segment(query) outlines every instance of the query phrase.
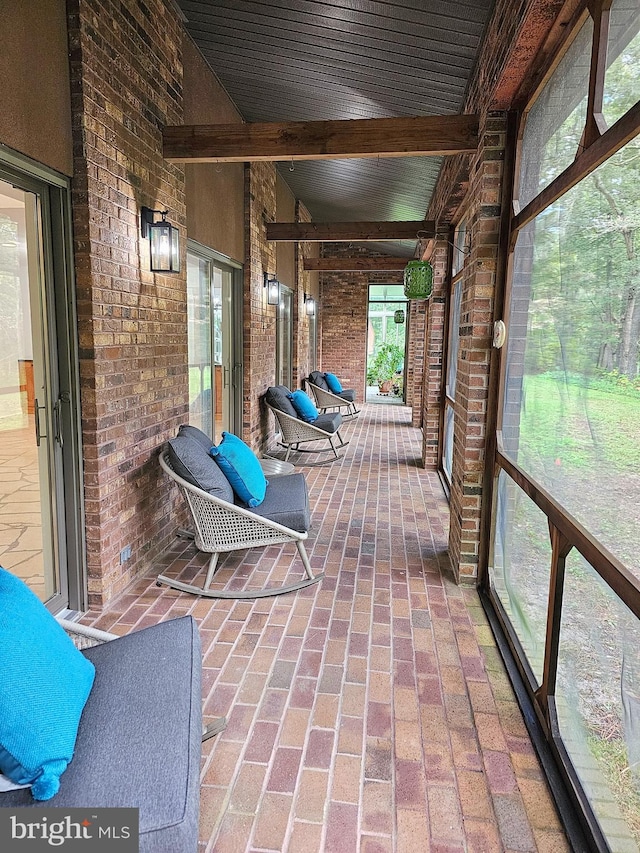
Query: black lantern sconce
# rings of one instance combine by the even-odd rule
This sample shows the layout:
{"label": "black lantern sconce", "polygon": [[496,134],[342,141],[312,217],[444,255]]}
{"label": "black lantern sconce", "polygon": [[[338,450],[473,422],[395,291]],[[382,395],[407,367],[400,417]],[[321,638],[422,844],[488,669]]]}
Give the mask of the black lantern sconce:
{"label": "black lantern sconce", "polygon": [[[180,256],[179,229],[171,225],[166,218],[168,211],[153,210],[143,206],[141,210],[141,234],[143,238],[150,238],[150,268],[152,272],[169,273],[175,273],[180,272]],[[162,219],[156,222],[154,218],[155,214],[161,215]]]}
{"label": "black lantern sconce", "polygon": [[315,316],[316,310],[316,306],[315,299],[311,295],[304,293],[304,300],[306,315],[310,317]]}
{"label": "black lantern sconce", "polygon": [[268,273],[264,273],[264,286],[266,293],[266,300],[268,305],[278,305],[280,298],[280,283],[278,279],[269,275]]}
{"label": "black lantern sconce", "polygon": [[393,320],[395,324],[403,324],[405,321],[405,312],[403,309],[399,309],[394,312]]}

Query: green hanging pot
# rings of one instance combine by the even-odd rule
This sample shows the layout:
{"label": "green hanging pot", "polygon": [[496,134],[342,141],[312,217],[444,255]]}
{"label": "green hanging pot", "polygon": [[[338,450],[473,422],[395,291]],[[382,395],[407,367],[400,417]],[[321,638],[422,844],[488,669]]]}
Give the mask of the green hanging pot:
{"label": "green hanging pot", "polygon": [[405,321],[405,313],[403,309],[399,309],[394,312],[394,323],[399,324],[403,324]]}
{"label": "green hanging pot", "polygon": [[407,263],[404,273],[404,294],[406,298],[414,300],[428,300],[432,293],[433,269],[431,265],[428,261],[413,260]]}

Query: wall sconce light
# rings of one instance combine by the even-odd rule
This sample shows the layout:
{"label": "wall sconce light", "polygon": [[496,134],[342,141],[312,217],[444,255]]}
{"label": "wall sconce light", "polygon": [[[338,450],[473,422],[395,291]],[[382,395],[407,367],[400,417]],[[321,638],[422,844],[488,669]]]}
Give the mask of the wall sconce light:
{"label": "wall sconce light", "polygon": [[[143,206],[141,210],[141,234],[143,238],[150,238],[150,268],[152,272],[164,272],[175,273],[180,272],[180,260],[179,229],[169,223],[166,219],[168,211],[153,210]],[[154,218],[155,213],[161,215],[162,219],[156,222]]]}
{"label": "wall sconce light", "polygon": [[304,300],[306,315],[310,317],[315,316],[316,308],[316,304],[314,299],[311,295],[304,293]]}
{"label": "wall sconce light", "polygon": [[280,297],[280,282],[274,277],[270,277],[269,273],[264,273],[264,286],[267,296],[267,305],[278,305]]}
{"label": "wall sconce light", "polygon": [[395,324],[403,324],[405,321],[405,312],[403,309],[399,309],[394,312],[393,320]]}

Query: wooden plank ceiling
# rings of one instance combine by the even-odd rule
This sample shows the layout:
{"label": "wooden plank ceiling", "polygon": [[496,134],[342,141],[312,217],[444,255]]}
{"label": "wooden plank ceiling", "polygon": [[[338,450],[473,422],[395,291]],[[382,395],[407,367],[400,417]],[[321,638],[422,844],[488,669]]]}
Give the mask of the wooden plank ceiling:
{"label": "wooden plank ceiling", "polygon": [[[465,90],[477,56],[484,28],[495,0],[401,0],[269,0],[177,0],[187,19],[188,31],[247,122],[293,122],[416,116],[454,115],[461,111]],[[293,193],[303,201],[316,221],[424,220],[443,157],[410,157],[322,160],[282,163],[277,166]],[[367,244],[395,256],[413,257],[416,240]]]}

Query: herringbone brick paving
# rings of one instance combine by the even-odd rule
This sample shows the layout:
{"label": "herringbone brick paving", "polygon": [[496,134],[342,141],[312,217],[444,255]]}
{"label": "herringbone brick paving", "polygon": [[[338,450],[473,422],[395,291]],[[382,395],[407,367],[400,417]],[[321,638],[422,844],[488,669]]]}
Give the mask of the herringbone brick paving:
{"label": "herringbone brick paving", "polygon": [[[106,612],[86,615],[100,627],[121,634],[167,618],[191,613],[198,622],[203,646],[203,705],[206,717],[228,716],[227,730],[203,745],[200,853],[322,853],[495,853],[513,851],[561,852],[569,850],[475,589],[454,584],[447,558],[448,509],[437,474],[419,468],[421,433],[410,425],[409,408],[367,404],[359,418],[343,430],[350,441],[340,462],[306,469],[314,524],[307,544],[314,570],[327,572],[323,582],[292,595],[249,602],[198,599],[154,584],[155,573],[142,580]],[[219,571],[220,583],[252,587],[298,579],[303,569],[292,545],[229,554]],[[159,569],[201,579],[208,558],[178,539]]]}

